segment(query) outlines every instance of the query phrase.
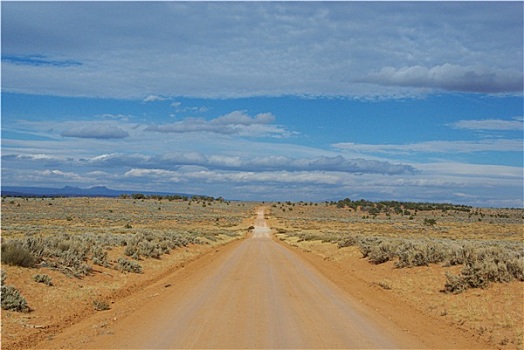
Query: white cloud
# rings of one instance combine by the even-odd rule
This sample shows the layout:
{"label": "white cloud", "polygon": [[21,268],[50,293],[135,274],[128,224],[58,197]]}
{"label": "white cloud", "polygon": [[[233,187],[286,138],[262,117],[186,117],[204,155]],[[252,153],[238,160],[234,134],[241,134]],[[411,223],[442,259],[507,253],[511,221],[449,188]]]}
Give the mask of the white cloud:
{"label": "white cloud", "polygon": [[119,120],[124,122],[128,122],[133,117],[130,115],[118,114],[114,114],[107,113],[100,115],[103,119],[104,118],[115,120]]}
{"label": "white cloud", "polygon": [[523,78],[522,69],[512,69],[490,68],[483,66],[463,66],[446,63],[445,64],[428,67],[417,65],[398,68],[390,67],[384,67],[378,72],[371,72],[365,81],[374,83],[380,85],[388,85],[421,88],[428,88],[455,91],[482,93],[521,93],[523,90]]}
{"label": "white cloud", "polygon": [[58,179],[62,179],[75,182],[84,182],[89,181],[91,180],[78,174],[73,172],[66,172],[59,170],[54,169],[56,170],[51,170],[37,171],[37,173],[44,176],[44,177],[48,177]]}
{"label": "white cloud", "polygon": [[524,122],[522,117],[518,117],[513,120],[490,119],[474,120],[461,120],[454,123],[449,124],[450,127],[457,129],[482,130],[513,130],[524,131]]}
{"label": "white cloud", "polygon": [[207,120],[202,118],[187,118],[175,123],[156,125],[150,125],[144,130],[165,133],[179,133],[202,132],[207,132],[226,135],[233,135],[259,137],[290,137],[293,133],[277,125],[270,125],[276,118],[270,113],[262,113],[252,117],[247,114],[243,111],[235,111],[225,115],[221,116],[211,120]]}
{"label": "white cloud", "polygon": [[331,157],[324,156],[315,158],[295,158],[280,156],[268,156],[246,157],[219,155],[205,155],[197,152],[183,153],[175,152],[156,156],[148,156],[140,154],[106,154],[89,158],[83,158],[79,161],[87,165],[106,168],[111,167],[146,167],[152,169],[178,169],[183,166],[195,166],[210,169],[253,172],[270,171],[277,171],[281,170],[290,172],[305,171],[340,172],[356,174],[384,174],[388,175],[413,174],[417,171],[413,166],[406,164],[396,164],[385,161],[358,159],[347,159],[341,156]]}
{"label": "white cloud", "polygon": [[76,127],[71,127],[66,129],[62,131],[61,136],[66,137],[84,138],[103,139],[118,139],[125,138],[129,136],[128,132],[118,127],[109,125],[103,125],[94,124],[90,125]]}
{"label": "white cloud", "polygon": [[167,170],[159,169],[143,169],[133,168],[125,173],[124,176],[127,177],[134,177],[155,176],[171,176],[177,172]]}
{"label": "white cloud", "polygon": [[517,189],[521,188],[522,168],[511,167],[454,163],[431,163],[417,165],[422,170],[412,176],[391,176],[385,177],[379,174],[373,173],[356,176],[350,173],[334,171],[290,171],[286,170],[264,171],[235,171],[189,167],[176,170],[134,168],[126,173],[126,177],[136,177],[148,183],[160,184],[167,187],[176,182],[178,189],[187,187],[205,189],[206,193],[240,199],[302,200],[337,199],[347,197],[360,199],[381,200],[387,199],[398,200],[427,201],[429,197],[433,201],[485,205],[522,207],[522,194]]}
{"label": "white cloud", "polygon": [[151,102],[163,101],[168,100],[168,98],[160,96],[154,95],[148,95],[143,101],[144,103]]}
{"label": "white cloud", "polygon": [[490,140],[472,141],[430,141],[418,143],[406,144],[370,144],[342,143],[338,143],[331,145],[336,149],[367,153],[402,154],[406,154],[415,152],[430,153],[460,153],[491,152],[522,152],[523,144],[523,140],[503,139],[488,139]]}
{"label": "white cloud", "polygon": [[63,159],[53,156],[45,154],[12,154],[8,155],[4,155],[2,156],[2,160],[20,160],[39,161],[62,161]]}

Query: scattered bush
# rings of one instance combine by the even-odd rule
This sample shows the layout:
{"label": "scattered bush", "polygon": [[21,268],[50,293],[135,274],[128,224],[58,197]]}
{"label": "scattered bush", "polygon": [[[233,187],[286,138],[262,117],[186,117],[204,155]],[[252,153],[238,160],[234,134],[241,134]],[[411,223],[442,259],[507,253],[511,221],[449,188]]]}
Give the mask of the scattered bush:
{"label": "scattered bush", "polygon": [[396,255],[396,250],[397,246],[396,242],[388,241],[384,241],[377,245],[373,245],[371,246],[367,255],[369,261],[375,264],[379,264],[384,263],[393,259]]}
{"label": "scattered bush", "polygon": [[348,247],[358,245],[359,243],[360,237],[356,236],[347,236],[338,240],[337,243],[338,248]]}
{"label": "scattered bush", "polygon": [[[210,240],[216,240],[219,234],[233,234],[229,231],[221,232],[217,231],[209,232],[178,232],[174,231],[158,232],[153,232],[121,234],[97,234],[87,233],[80,235],[59,234],[45,237],[32,235],[28,235],[22,239],[16,238],[2,243],[2,263],[27,267],[32,267],[38,261],[48,267],[56,269],[69,276],[79,278],[92,273],[92,268],[89,264],[90,260],[94,264],[110,268],[112,265],[108,259],[107,250],[120,245],[125,247],[124,254],[138,261],[141,257],[159,259],[164,254],[169,254],[171,250],[180,247],[184,247],[190,244],[204,244],[199,238],[204,237]],[[136,272],[142,270],[137,266],[123,263],[123,265],[115,264],[114,269]]]}
{"label": "scattered bush", "polygon": [[96,311],[100,311],[109,310],[110,308],[108,303],[104,301],[100,300],[97,300],[93,301],[93,306]]}
{"label": "scattered bush", "polygon": [[25,267],[31,267],[35,264],[35,259],[29,250],[16,242],[7,242],[1,244],[1,262],[10,265]]}
{"label": "scattered bush", "polygon": [[431,219],[425,218],[424,221],[424,225],[429,226],[434,226],[436,223],[436,219]]}
{"label": "scattered bush", "polygon": [[336,242],[339,248],[354,246],[358,247],[363,257],[368,259],[369,263],[380,264],[389,261],[395,261],[395,267],[400,268],[423,266],[428,266],[432,264],[441,264],[445,266],[463,265],[463,269],[459,275],[446,274],[446,283],[443,291],[450,293],[459,293],[469,288],[486,288],[492,283],[505,283],[515,280],[524,281],[524,246],[521,242],[460,240],[441,239],[397,238],[374,236],[352,235],[348,234],[327,232],[322,234],[291,232],[287,234],[297,237],[301,240],[318,240]]}
{"label": "scattered bush", "polygon": [[29,312],[29,308],[26,300],[15,287],[10,285],[6,285],[1,287],[1,305],[2,309],[23,312]]}
{"label": "scattered bush", "polygon": [[51,277],[46,274],[37,274],[33,276],[33,280],[38,283],[43,283],[49,286],[53,286]]}
{"label": "scattered bush", "polygon": [[1,293],[0,297],[1,301],[1,308],[4,310],[8,310],[22,312],[29,312],[29,307],[28,307],[26,299],[21,295],[20,291],[13,286],[9,285],[5,285],[6,275],[2,269],[1,276]]}
{"label": "scattered bush", "polygon": [[445,252],[442,244],[430,241],[404,241],[400,246],[397,253],[399,259],[394,265],[399,268],[421,266],[429,266],[429,264],[434,264],[443,262],[445,259]]}
{"label": "scattered bush", "polygon": [[162,253],[158,246],[158,243],[152,242],[150,242],[146,240],[147,241],[142,241],[138,243],[139,254],[145,256],[149,258],[154,258],[158,259],[162,254]]}
{"label": "scattered bush", "polygon": [[506,263],[507,269],[510,275],[512,275],[515,279],[519,281],[524,282],[524,257],[516,257],[506,261]]}
{"label": "scattered bush", "polygon": [[142,273],[142,266],[134,261],[130,261],[124,258],[119,258],[117,262],[118,264],[119,270],[126,272],[141,273]]}
{"label": "scattered bush", "polygon": [[458,294],[463,292],[464,291],[468,288],[466,283],[462,277],[463,276],[450,274],[451,273],[447,272],[445,273],[446,277],[446,280],[445,287],[444,291],[448,293]]}
{"label": "scattered bush", "polygon": [[92,258],[93,264],[100,265],[98,266],[110,267],[110,265],[107,259],[107,251],[105,251],[102,247],[98,246],[94,246],[91,248],[92,254]]}
{"label": "scattered bush", "polygon": [[357,243],[360,251],[364,258],[367,258],[371,251],[373,246],[377,245],[381,243],[381,239],[377,237],[363,237],[360,239],[358,239]]}
{"label": "scattered bush", "polygon": [[486,288],[492,283],[506,283],[515,280],[524,281],[524,257],[513,254],[508,250],[501,247],[478,247],[468,246],[464,248],[464,267],[459,275],[446,274],[447,280],[444,291],[450,293],[456,294],[470,288]]}

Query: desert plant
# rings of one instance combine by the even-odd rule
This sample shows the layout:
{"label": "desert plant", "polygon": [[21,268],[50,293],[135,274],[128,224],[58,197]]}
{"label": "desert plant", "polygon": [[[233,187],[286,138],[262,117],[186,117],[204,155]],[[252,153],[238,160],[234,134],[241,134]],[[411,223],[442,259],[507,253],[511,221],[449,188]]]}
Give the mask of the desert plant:
{"label": "desert plant", "polygon": [[92,260],[94,264],[101,266],[109,267],[110,265],[108,261],[107,260],[107,251],[106,251],[101,247],[96,245],[91,248],[92,254]]}
{"label": "desert plant", "polygon": [[134,261],[130,261],[124,258],[120,258],[117,260],[118,264],[118,268],[122,271],[127,272],[142,273],[142,266]]}
{"label": "desert plant", "polygon": [[139,254],[150,258],[154,258],[158,259],[161,255],[161,251],[157,248],[157,244],[153,242],[146,241],[142,241],[138,244]]}
{"label": "desert plant", "polygon": [[380,264],[388,261],[392,259],[396,256],[396,246],[397,248],[396,242],[386,240],[377,245],[371,246],[370,250],[367,257],[369,261],[375,264]]}
{"label": "desert plant", "polygon": [[102,300],[96,300],[94,301],[93,302],[93,306],[96,311],[100,311],[109,310],[110,308],[108,303]]}
{"label": "desert plant", "polygon": [[408,241],[406,240],[401,243],[397,253],[399,259],[394,265],[399,268],[421,266],[429,266],[430,263],[439,263],[445,260],[445,251],[443,245],[430,241]]}
{"label": "desert plant", "polygon": [[49,286],[53,286],[51,277],[46,274],[37,274],[33,276],[33,280],[38,283],[43,283]]}
{"label": "desert plant", "polygon": [[2,243],[1,248],[1,262],[10,265],[25,267],[33,267],[35,260],[31,252],[16,241],[12,241],[10,242]]}
{"label": "desert plant", "polygon": [[7,310],[23,312],[29,312],[29,307],[28,307],[26,299],[21,295],[20,291],[13,286],[9,285],[5,285],[6,276],[5,271],[2,270],[1,275],[1,292],[0,296],[1,302],[1,307],[3,310]]}
{"label": "desert plant", "polygon": [[454,275],[447,272],[445,274],[446,278],[446,282],[445,284],[444,291],[448,293],[458,294],[463,292],[464,291],[468,288],[467,284],[463,276],[459,275]]}
{"label": "desert plant", "polygon": [[424,221],[424,225],[430,226],[434,226],[436,223],[436,219],[430,218],[432,219],[425,218]]}
{"label": "desert plant", "polygon": [[380,244],[382,240],[377,237],[364,237],[361,239],[359,239],[357,243],[360,251],[364,258],[368,257],[370,253],[373,246]]}
{"label": "desert plant", "polygon": [[28,312],[29,310],[26,299],[20,294],[20,291],[13,286],[9,285],[1,286],[1,305],[2,309],[23,312]]}
{"label": "desert plant", "polygon": [[358,245],[360,237],[356,236],[347,236],[338,240],[337,244],[338,248],[348,247]]}
{"label": "desert plant", "polygon": [[516,279],[522,281],[524,276],[524,257],[512,255],[509,250],[499,246],[493,247],[476,247],[470,244],[464,248],[464,267],[460,274],[455,276],[448,274],[446,276],[447,280],[444,291],[450,293],[459,293],[469,288],[487,288],[493,282],[506,283]]}
{"label": "desert plant", "polygon": [[508,271],[513,277],[514,278],[519,281],[524,281],[524,257],[516,257],[506,261],[506,264]]}

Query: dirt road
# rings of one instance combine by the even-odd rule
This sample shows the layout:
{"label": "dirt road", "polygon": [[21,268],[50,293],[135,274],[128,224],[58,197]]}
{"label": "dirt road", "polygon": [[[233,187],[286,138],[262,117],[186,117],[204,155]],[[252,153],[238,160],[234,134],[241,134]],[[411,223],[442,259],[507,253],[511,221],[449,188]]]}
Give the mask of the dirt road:
{"label": "dirt road", "polygon": [[264,210],[260,209],[257,213],[252,237],[244,240],[224,253],[218,254],[216,260],[158,293],[130,314],[106,326],[104,331],[93,337],[83,338],[80,343],[74,343],[74,337],[69,337],[69,343],[60,345],[72,348],[269,348],[388,348],[423,347],[404,332],[364,307],[359,302],[354,300],[288,249],[272,240],[270,235],[271,231],[264,218]]}

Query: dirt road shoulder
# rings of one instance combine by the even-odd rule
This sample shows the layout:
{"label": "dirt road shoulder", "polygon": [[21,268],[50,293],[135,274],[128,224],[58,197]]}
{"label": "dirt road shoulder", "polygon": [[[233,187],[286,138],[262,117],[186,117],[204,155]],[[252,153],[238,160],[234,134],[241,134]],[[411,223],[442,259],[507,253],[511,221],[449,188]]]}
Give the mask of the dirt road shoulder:
{"label": "dirt road shoulder", "polygon": [[[291,244],[275,237],[275,241],[291,250],[302,259],[310,264],[322,274],[353,297],[382,316],[393,322],[404,332],[417,339],[422,343],[427,344],[428,348],[454,348],[471,349],[492,348],[493,345],[482,340],[475,334],[465,329],[450,325],[438,318],[422,313],[377,284],[373,280],[373,266],[361,259],[352,261],[353,265],[349,265],[345,262],[334,261],[318,252],[302,248],[295,244]],[[369,278],[362,278],[363,271],[367,271]],[[356,274],[357,269],[361,272]]]}

